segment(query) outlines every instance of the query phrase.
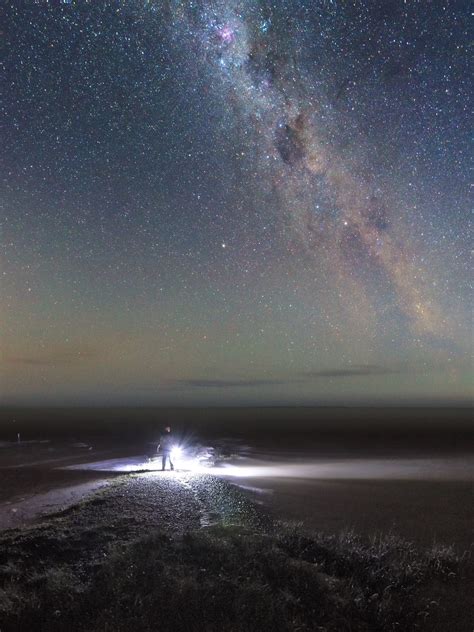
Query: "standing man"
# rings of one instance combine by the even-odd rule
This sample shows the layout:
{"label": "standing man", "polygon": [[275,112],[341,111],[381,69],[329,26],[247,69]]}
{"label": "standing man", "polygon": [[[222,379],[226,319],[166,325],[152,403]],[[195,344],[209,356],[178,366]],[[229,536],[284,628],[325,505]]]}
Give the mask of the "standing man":
{"label": "standing man", "polygon": [[173,439],[170,426],[166,426],[163,433],[160,438],[160,442],[157,448],[157,452],[162,451],[162,471],[166,470],[165,469],[167,458],[170,465],[170,469],[174,471],[174,466],[171,460],[171,455]]}

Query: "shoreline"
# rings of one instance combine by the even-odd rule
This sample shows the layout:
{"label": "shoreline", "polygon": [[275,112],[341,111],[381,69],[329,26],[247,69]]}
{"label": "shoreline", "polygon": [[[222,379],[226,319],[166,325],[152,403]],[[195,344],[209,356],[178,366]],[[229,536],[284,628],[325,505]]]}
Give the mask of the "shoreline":
{"label": "shoreline", "polygon": [[[415,459],[345,458],[327,455],[314,456],[312,460],[303,460],[292,453],[250,453],[224,462],[221,467],[208,468],[203,471],[242,487],[245,495],[253,502],[260,505],[277,519],[300,522],[306,527],[326,533],[348,530],[371,537],[381,533],[393,533],[426,547],[436,542],[455,546],[456,550],[467,550],[472,544],[471,526],[474,517],[471,503],[474,484],[474,462],[472,458]],[[41,519],[42,514],[81,502],[96,490],[109,485],[124,474],[148,470],[159,470],[159,466],[151,467],[143,456],[117,456],[117,452],[90,451],[85,454],[48,460],[44,465],[23,463],[19,469],[0,467],[0,473],[5,483],[0,504],[0,530],[33,523]],[[183,470],[182,474],[192,477],[198,473]],[[422,515],[433,517],[428,521],[420,519]]]}

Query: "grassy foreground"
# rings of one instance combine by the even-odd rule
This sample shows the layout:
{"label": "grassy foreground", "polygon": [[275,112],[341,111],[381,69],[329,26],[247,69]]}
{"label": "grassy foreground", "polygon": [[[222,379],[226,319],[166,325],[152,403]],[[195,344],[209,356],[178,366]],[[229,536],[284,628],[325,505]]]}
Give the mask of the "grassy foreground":
{"label": "grassy foreground", "polygon": [[[99,534],[89,528],[84,529],[76,519],[74,523],[59,519],[21,536],[6,535],[0,543],[13,549],[23,537],[23,559],[9,555],[7,548],[2,549],[0,572],[0,631],[69,631],[138,632],[156,630],[162,632],[301,632],[305,631],[332,632],[436,630],[467,630],[469,613],[464,598],[472,582],[472,564],[468,556],[461,559],[450,550],[441,548],[420,552],[412,545],[391,536],[368,542],[349,534],[331,537],[305,533],[298,528],[277,524],[261,529],[249,525],[221,524],[174,535],[157,529],[145,536],[107,544],[106,554],[92,544]],[[69,541],[82,543],[71,555]],[[88,558],[88,550],[96,552]]]}

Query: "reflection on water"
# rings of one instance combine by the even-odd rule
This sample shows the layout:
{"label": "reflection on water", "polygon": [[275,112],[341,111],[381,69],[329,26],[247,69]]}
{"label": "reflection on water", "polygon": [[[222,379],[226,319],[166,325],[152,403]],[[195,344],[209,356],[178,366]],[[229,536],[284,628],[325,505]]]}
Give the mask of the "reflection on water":
{"label": "reflection on water", "polygon": [[[438,458],[417,457],[409,458],[318,458],[309,459],[307,455],[297,460],[288,460],[282,452],[279,461],[273,452],[266,460],[260,453],[258,459],[250,456],[229,458],[224,462],[219,462],[214,466],[205,465],[198,459],[182,456],[175,465],[177,469],[200,473],[209,473],[220,476],[242,478],[261,478],[330,480],[345,479],[366,479],[474,481],[474,456],[457,456]],[[161,459],[150,460],[137,456],[120,459],[111,459],[65,466],[60,469],[124,472],[156,471],[161,469]]]}
{"label": "reflection on water", "polygon": [[443,458],[355,459],[342,459],[332,460],[318,459],[310,461],[292,462],[285,461],[269,463],[263,460],[247,459],[236,464],[227,464],[220,468],[221,473],[228,476],[259,478],[337,479],[378,479],[449,480],[474,480],[474,459],[469,457]]}

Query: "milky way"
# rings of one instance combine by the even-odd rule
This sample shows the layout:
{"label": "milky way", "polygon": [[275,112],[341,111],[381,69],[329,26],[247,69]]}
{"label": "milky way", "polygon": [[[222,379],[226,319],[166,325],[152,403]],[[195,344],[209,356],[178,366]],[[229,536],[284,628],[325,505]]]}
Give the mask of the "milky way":
{"label": "milky way", "polygon": [[[259,161],[270,160],[274,163],[265,175],[276,180],[275,188],[282,199],[276,213],[288,216],[292,232],[296,231],[301,247],[305,248],[321,262],[321,247],[328,267],[323,274],[330,274],[330,269],[343,270],[346,263],[374,271],[368,279],[350,279],[360,293],[365,294],[364,282],[371,284],[374,276],[381,276],[383,284],[396,295],[397,303],[414,331],[442,335],[445,330],[445,319],[432,294],[428,281],[429,272],[419,269],[411,254],[414,248],[405,221],[390,210],[392,202],[366,173],[371,168],[364,155],[360,161],[358,154],[368,151],[359,144],[355,147],[339,147],[327,138],[332,126],[345,126],[345,117],[333,109],[323,86],[319,85],[318,69],[316,64],[311,78],[293,62],[300,44],[298,40],[298,26],[293,38],[284,33],[285,25],[273,28],[272,9],[258,9],[255,4],[226,2],[210,4],[197,12],[198,21],[192,8],[184,29],[198,41],[211,64],[213,76],[221,76],[222,82],[228,89],[227,99],[233,101],[243,114],[240,125],[249,134],[256,137],[261,150],[255,169],[262,169]],[[319,197],[313,189],[315,180],[333,198],[338,214],[337,220],[328,226],[323,213],[313,213],[314,206]]]}
{"label": "milky way", "polygon": [[9,7],[7,24],[8,80],[5,145],[8,149],[4,225],[4,358],[6,401],[26,399],[130,402],[307,403],[466,401],[470,392],[471,298],[469,263],[468,117],[469,95],[467,4],[441,3],[435,7],[413,2],[228,2],[108,2],[97,8],[79,2],[58,6]]}

